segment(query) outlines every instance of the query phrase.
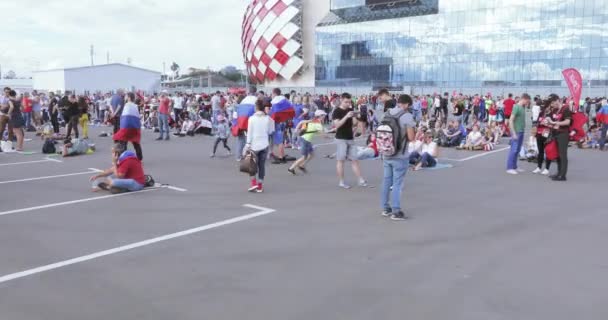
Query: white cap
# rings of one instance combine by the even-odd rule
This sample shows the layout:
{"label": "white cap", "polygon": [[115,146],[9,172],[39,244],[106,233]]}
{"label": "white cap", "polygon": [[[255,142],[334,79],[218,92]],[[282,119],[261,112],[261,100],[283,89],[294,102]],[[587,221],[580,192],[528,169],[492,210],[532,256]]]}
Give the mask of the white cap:
{"label": "white cap", "polygon": [[314,116],[317,117],[323,117],[327,115],[327,113],[322,110],[317,110],[316,112],[315,110]]}

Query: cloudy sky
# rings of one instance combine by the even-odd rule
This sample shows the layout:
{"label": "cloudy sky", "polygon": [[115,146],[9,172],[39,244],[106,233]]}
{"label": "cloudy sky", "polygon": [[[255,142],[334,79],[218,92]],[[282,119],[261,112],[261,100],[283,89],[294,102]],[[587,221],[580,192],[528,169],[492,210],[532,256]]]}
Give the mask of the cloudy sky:
{"label": "cloudy sky", "polygon": [[167,65],[167,72],[172,61],[177,62],[181,67],[220,68],[229,65],[242,66],[240,47],[240,27],[247,0],[21,0],[9,1],[0,1],[0,10],[3,14],[0,25],[1,34],[0,59],[3,74],[12,69],[20,76],[30,76],[32,70],[90,65],[90,44],[95,46],[95,64],[106,63],[106,52],[110,51],[110,61],[125,63],[131,57],[132,65],[162,71],[164,61]]}

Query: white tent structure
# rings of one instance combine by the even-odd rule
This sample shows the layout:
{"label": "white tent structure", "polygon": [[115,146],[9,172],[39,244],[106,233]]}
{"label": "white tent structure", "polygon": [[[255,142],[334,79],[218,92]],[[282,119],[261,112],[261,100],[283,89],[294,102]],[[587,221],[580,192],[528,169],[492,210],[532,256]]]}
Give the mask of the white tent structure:
{"label": "white tent structure", "polygon": [[117,63],[110,64],[82,67],[36,71],[33,75],[33,88],[40,91],[70,91],[77,94],[114,91],[118,89],[135,90],[141,90],[145,92],[151,92],[160,90],[161,73],[154,71],[123,64]]}

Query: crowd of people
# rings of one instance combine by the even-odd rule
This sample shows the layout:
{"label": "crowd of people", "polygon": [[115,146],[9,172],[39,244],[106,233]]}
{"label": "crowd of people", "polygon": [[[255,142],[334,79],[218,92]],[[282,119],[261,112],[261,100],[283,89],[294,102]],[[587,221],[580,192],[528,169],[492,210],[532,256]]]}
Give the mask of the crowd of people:
{"label": "crowd of people", "polygon": [[[34,91],[18,95],[16,91],[6,87],[0,101],[0,129],[6,142],[16,141],[15,147],[3,145],[2,152],[23,151],[25,131],[37,132],[48,140],[65,139],[62,155],[70,156],[90,152],[89,125],[112,126],[115,145],[112,152],[115,167],[93,178],[95,189],[108,189],[117,186],[131,191],[143,189],[143,170],[131,169],[137,177],[126,182],[124,173],[119,170],[120,162],[131,164],[133,159],[142,162],[141,130],[152,130],[159,133],[157,141],[168,141],[173,136],[183,137],[200,133],[216,136],[210,156],[215,157],[220,143],[230,156],[234,151],[237,161],[242,161],[247,151],[253,155],[257,169],[250,173],[251,184],[248,191],[262,193],[267,159],[278,165],[294,162],[286,170],[293,175],[308,172],[307,165],[315,155],[314,136],[333,133],[337,152],[327,157],[335,158],[339,188],[351,189],[345,178],[345,163],[349,161],[359,187],[369,187],[360,169],[359,161],[378,158],[384,162],[384,177],[382,189],[382,213],[397,221],[404,218],[399,201],[404,178],[407,171],[437,166],[440,147],[475,151],[490,151],[508,138],[510,148],[506,168],[507,173],[515,175],[521,173],[517,161],[524,159],[538,164],[534,174],[548,175],[552,162],[557,161],[558,171],[551,179],[565,182],[568,170],[568,147],[573,144],[579,147],[604,150],[608,128],[608,103],[605,98],[587,99],[581,103],[555,95],[531,97],[527,94],[505,96],[449,94],[417,95],[395,95],[384,89],[375,94],[354,97],[347,93],[326,95],[291,92],[283,93],[278,87],[269,93],[253,90],[245,95],[217,92],[212,95],[162,92],[152,94],[118,91],[106,94],[76,95],[70,92],[45,94]],[[289,148],[299,149],[301,158],[290,157],[284,150]],[[354,143],[359,136],[367,140],[363,147]],[[132,143],[135,154],[127,150],[127,143]],[[234,137],[234,147],[229,146],[230,137]],[[65,134],[61,134],[61,127],[65,127]]]}

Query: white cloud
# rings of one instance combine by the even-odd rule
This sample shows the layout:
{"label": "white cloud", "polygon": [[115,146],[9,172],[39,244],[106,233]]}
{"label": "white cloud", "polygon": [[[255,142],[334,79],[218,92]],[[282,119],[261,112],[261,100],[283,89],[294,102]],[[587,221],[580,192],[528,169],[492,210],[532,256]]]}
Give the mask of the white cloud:
{"label": "white cloud", "polygon": [[136,66],[162,71],[162,63],[166,61],[167,67],[175,60],[184,70],[188,67],[210,67],[218,69],[227,65],[243,66],[240,41],[242,17],[248,1],[244,0],[55,0],[51,1],[33,0],[0,1],[0,11],[2,15],[0,57],[3,73],[12,69],[20,75],[30,75],[33,70],[51,68],[90,65],[89,47],[93,43],[96,52],[94,59],[96,64],[106,63],[106,52],[110,51],[110,61],[125,63],[129,57]]}

